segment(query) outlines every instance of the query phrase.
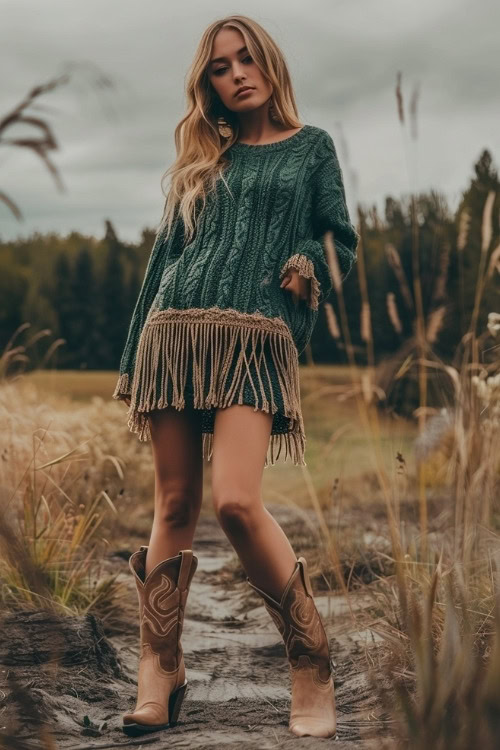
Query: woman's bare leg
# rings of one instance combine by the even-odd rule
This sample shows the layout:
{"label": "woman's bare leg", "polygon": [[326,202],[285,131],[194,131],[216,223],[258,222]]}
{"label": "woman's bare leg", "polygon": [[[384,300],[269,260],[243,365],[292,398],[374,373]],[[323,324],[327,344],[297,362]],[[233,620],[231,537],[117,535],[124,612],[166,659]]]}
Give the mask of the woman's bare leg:
{"label": "woman's bare leg", "polygon": [[202,501],[203,478],[201,411],[187,408],[180,410],[170,407],[150,412],[148,416],[150,425],[155,472],[155,496],[154,517],[146,562],[146,575],[160,562],[169,557],[177,555],[180,550],[192,548],[193,539]]}
{"label": "woman's bare leg", "polygon": [[[215,511],[223,529],[235,548],[250,582],[266,597],[265,604],[283,638],[291,669],[292,695],[289,728],[294,735],[335,736],[336,722],[334,688],[327,635],[312,597],[308,595],[302,575],[291,576],[297,569],[297,559],[287,538],[280,526],[262,504],[260,487],[272,423],[270,415],[245,405],[235,405],[224,409],[217,410],[214,433],[212,484]],[[289,581],[291,585],[281,604],[285,588]],[[267,600],[269,594],[274,601],[274,606]]]}
{"label": "woman's bare leg", "polygon": [[295,567],[296,557],[288,539],[279,524],[263,505],[261,494],[261,483],[272,426],[272,415],[261,410],[255,411],[252,406],[236,404],[226,408],[217,410],[214,429],[212,464],[212,494],[215,513],[226,535],[232,544],[250,580],[274,597],[279,598]]}

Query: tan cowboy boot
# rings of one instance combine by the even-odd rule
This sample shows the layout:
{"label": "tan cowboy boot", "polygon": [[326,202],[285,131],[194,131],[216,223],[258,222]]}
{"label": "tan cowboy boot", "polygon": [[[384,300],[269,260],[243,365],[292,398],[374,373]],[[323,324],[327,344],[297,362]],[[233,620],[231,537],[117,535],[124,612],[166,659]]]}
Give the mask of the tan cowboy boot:
{"label": "tan cowboy boot", "polygon": [[144,545],[129,558],[129,566],[135,578],[139,602],[141,655],[139,660],[137,705],[133,712],[123,715],[123,733],[132,736],[168,728],[176,724],[181,705],[186,691],[187,684],[182,646],[180,642],[184,618],[185,606],[190,584],[197,567],[198,560],[191,549],[182,550],[176,555],[161,562],[153,568],[145,580],[145,561],[148,547]]}
{"label": "tan cowboy boot", "polygon": [[305,558],[301,556],[297,560],[295,569],[286,585],[279,602],[253,584],[246,577],[247,583],[264,599],[264,605],[271,616],[283,639],[290,666],[292,692],[289,728],[296,736],[308,735],[326,738],[336,736],[336,715],[333,674],[333,666],[331,661],[327,636],[319,614],[314,603],[312,590]]}

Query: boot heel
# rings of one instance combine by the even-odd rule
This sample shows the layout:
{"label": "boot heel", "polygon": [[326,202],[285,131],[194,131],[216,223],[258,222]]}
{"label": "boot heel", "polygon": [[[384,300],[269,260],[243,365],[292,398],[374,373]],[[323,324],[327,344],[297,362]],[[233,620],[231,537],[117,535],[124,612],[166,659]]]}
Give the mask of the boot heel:
{"label": "boot heel", "polygon": [[169,725],[172,726],[176,725],[180,710],[182,704],[185,696],[188,684],[187,679],[184,684],[180,686],[177,690],[172,693],[169,698]]}

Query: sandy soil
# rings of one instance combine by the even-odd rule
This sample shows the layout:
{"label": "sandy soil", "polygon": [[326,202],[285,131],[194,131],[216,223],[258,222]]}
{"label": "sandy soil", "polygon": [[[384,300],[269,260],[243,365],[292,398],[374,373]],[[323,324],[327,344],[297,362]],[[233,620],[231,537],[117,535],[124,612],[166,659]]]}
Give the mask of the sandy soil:
{"label": "sandy soil", "polygon": [[[127,738],[121,731],[121,714],[135,707],[135,684],[139,647],[136,591],[127,563],[128,557],[144,540],[130,540],[130,549],[115,550],[106,563],[109,571],[118,572],[129,594],[123,597],[123,633],[106,639],[99,621],[91,616],[80,618],[59,618],[43,612],[17,613],[3,617],[0,650],[0,725],[14,727],[18,739],[27,738],[18,747],[43,747],[33,739],[37,734],[32,717],[38,715],[49,720],[58,749],[133,746],[192,748],[231,748],[267,750],[274,748],[321,747],[333,741],[336,748],[380,749],[385,732],[380,709],[368,681],[364,645],[369,634],[357,631],[343,595],[319,593],[314,597],[325,623],[336,668],[335,680],[338,715],[338,739],[296,738],[288,729],[290,702],[289,668],[281,638],[257,594],[246,584],[242,567],[212,512],[201,513],[193,548],[200,561],[188,597],[182,642],[189,685],[176,727],[141,738]],[[299,533],[304,540],[305,519],[283,505],[267,505],[291,540]],[[22,699],[13,689],[12,678],[27,687],[32,705],[21,707]],[[316,543],[313,537],[294,550],[308,558]],[[361,595],[350,598],[361,609],[364,605]]]}

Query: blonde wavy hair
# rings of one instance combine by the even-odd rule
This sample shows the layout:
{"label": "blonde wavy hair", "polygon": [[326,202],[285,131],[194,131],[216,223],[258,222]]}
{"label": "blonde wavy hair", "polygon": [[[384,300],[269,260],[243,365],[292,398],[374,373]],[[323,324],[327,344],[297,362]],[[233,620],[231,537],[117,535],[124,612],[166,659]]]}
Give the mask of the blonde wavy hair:
{"label": "blonde wavy hair", "polygon": [[[174,134],[177,157],[161,178],[162,191],[166,198],[159,231],[167,225],[167,237],[171,230],[176,214],[180,213],[183,220],[188,243],[192,238],[209,191],[213,190],[219,177],[225,182],[223,172],[229,161],[223,154],[238,139],[239,125],[238,115],[224,105],[209,80],[209,66],[215,37],[221,28],[233,28],[240,31],[251,56],[272,88],[273,117],[287,128],[297,128],[303,124],[299,121],[291,79],[283,53],[273,39],[260,24],[245,15],[231,15],[214,22],[207,27],[202,36],[186,78],[187,113],[175,128]],[[170,174],[171,178],[168,196],[164,189],[164,182]],[[230,135],[222,135],[219,128],[222,117],[223,127]]]}

